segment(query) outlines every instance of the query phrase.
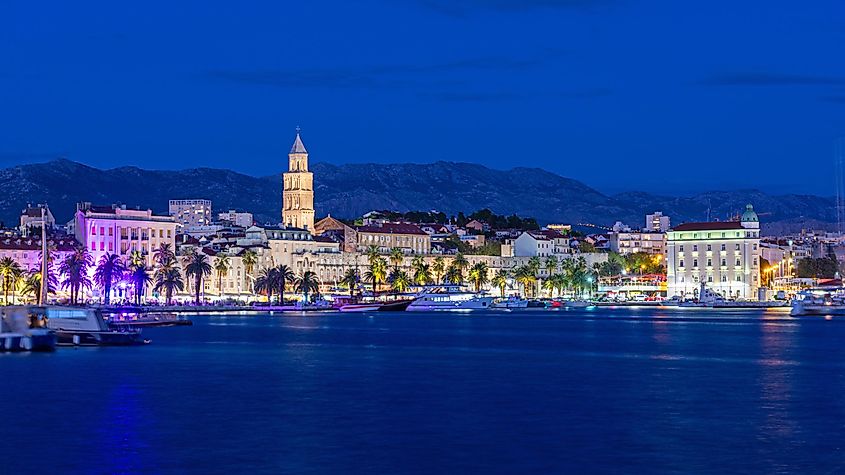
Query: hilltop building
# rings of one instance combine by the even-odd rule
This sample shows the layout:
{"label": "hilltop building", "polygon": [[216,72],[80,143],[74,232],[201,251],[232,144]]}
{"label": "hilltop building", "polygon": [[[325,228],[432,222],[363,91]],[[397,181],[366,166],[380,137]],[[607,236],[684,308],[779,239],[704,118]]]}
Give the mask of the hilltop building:
{"label": "hilltop building", "polygon": [[687,223],[677,226],[667,233],[667,274],[668,296],[698,297],[702,283],[707,288],[728,298],[757,299],[757,292],[760,285],[760,233],[758,217],[749,203],[739,221],[721,222],[703,222]]}
{"label": "hilltop building", "polygon": [[645,222],[645,226],[643,230],[651,232],[666,233],[670,228],[670,218],[659,211],[655,211],[654,213],[646,215]]}
{"label": "hilltop building", "polygon": [[283,193],[282,224],[289,227],[305,229],[312,233],[314,227],[314,219],[315,215],[314,204],[313,175],[308,169],[308,153],[300,137],[298,127],[295,140],[289,154],[289,170],[283,174]]}

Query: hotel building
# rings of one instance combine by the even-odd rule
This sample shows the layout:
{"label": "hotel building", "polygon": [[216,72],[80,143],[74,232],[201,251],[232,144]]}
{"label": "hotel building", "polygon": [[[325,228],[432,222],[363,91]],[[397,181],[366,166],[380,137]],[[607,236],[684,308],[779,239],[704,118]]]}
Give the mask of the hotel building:
{"label": "hotel building", "polygon": [[667,233],[667,293],[669,297],[678,296],[689,298],[698,297],[702,284],[707,288],[720,294],[727,298],[758,299],[757,291],[760,286],[760,233],[758,217],[749,203],[739,222],[709,222],[687,223],[677,226]]}
{"label": "hotel building", "polygon": [[408,223],[386,223],[372,224],[361,226],[355,228],[357,238],[358,250],[363,252],[370,246],[376,246],[380,253],[387,253],[393,248],[399,248],[406,254],[429,254],[431,250],[431,236],[425,232],[417,225]]}
{"label": "hotel building", "polygon": [[96,264],[105,254],[114,253],[126,260],[135,251],[139,251],[144,257],[148,266],[153,266],[152,253],[160,244],[168,243],[174,251],[177,224],[173,216],[154,216],[151,210],[136,210],[128,209],[124,206],[95,206],[90,203],[79,203],[74,219],[70,225],[77,240],[89,250]]}

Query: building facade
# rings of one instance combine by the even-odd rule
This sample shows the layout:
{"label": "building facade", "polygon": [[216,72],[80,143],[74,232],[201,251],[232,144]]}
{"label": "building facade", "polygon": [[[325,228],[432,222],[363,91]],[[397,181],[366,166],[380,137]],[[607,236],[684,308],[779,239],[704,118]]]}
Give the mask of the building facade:
{"label": "building facade", "polygon": [[622,255],[643,252],[655,255],[665,255],[666,247],[666,234],[662,232],[650,231],[621,231],[610,233],[610,250]]}
{"label": "building facade", "polygon": [[371,246],[375,246],[382,253],[387,253],[393,248],[399,248],[406,254],[431,254],[431,236],[425,232],[417,225],[406,223],[392,223],[386,222],[359,226],[355,229],[356,233],[358,250],[363,252]]}
{"label": "building facade", "polygon": [[211,225],[212,219],[212,201],[204,199],[190,199],[188,200],[169,200],[169,213],[175,220],[179,224],[186,228],[191,228]]}
{"label": "building facade", "polygon": [[170,244],[171,249],[175,249],[175,240],[177,224],[173,216],[154,216],[151,210],[136,210],[128,209],[124,206],[93,206],[89,203],[79,203],[72,227],[77,240],[90,252],[96,264],[105,254],[116,254],[125,260],[138,250],[144,258],[148,266],[152,267],[153,263],[152,252],[162,244]]}
{"label": "building facade", "polygon": [[246,212],[239,212],[235,210],[230,210],[227,212],[218,213],[218,220],[239,227],[248,228],[254,224],[254,217],[252,213]]}
{"label": "building facade", "polygon": [[283,174],[283,193],[282,224],[289,227],[302,228],[312,232],[314,228],[314,219],[315,215],[314,204],[313,175],[308,169],[308,153],[297,130],[295,141],[289,153],[289,163],[288,172]]}
{"label": "building facade", "polygon": [[659,211],[655,211],[655,212],[646,216],[644,230],[646,231],[664,233],[670,230],[670,218]]}
{"label": "building facade", "polygon": [[761,254],[759,220],[751,205],[748,205],[739,222],[706,222],[681,224],[667,233],[667,292],[669,297],[676,296],[690,298],[696,298],[701,291],[702,286],[727,298],[735,298],[756,300],[760,281],[760,260]]}

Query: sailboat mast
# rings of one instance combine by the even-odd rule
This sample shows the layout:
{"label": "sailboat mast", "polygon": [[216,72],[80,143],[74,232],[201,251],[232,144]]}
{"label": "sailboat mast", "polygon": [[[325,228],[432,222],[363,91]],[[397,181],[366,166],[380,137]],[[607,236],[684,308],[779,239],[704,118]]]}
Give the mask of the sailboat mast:
{"label": "sailboat mast", "polygon": [[42,251],[41,274],[40,304],[45,305],[47,301],[48,287],[48,262],[49,258],[46,234],[46,203],[41,209],[41,245]]}

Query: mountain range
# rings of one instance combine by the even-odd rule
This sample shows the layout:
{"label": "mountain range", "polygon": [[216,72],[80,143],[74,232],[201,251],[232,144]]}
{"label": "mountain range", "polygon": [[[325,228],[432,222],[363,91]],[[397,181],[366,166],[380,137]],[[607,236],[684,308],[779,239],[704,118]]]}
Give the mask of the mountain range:
{"label": "mountain range", "polygon": [[[488,208],[497,213],[536,217],[541,222],[588,223],[605,227],[619,221],[638,227],[642,225],[645,214],[658,210],[670,216],[673,223],[727,218],[742,211],[751,202],[768,232],[794,231],[803,227],[831,228],[835,219],[834,198],[813,195],[769,194],[755,189],[701,193],[691,196],[664,196],[643,192],[629,192],[612,195],[604,194],[580,182],[541,169],[520,167],[498,171],[478,164],[440,161],[428,164],[313,164],[315,187],[315,206],[318,216],[355,217],[374,209],[389,209],[398,211],[435,209],[450,214]],[[146,170],[134,166],[103,170],[65,159],[58,159],[49,162],[16,166],[0,170],[0,185],[4,191],[0,199],[0,219],[7,225],[16,224],[21,210],[29,203],[47,202],[60,224],[71,219],[77,202],[86,201],[99,204],[122,203],[166,214],[169,199],[211,199],[215,210],[239,209],[253,212],[258,222],[278,222],[281,203],[281,174],[264,177],[255,177],[223,169],[197,168],[174,171]]]}

